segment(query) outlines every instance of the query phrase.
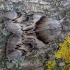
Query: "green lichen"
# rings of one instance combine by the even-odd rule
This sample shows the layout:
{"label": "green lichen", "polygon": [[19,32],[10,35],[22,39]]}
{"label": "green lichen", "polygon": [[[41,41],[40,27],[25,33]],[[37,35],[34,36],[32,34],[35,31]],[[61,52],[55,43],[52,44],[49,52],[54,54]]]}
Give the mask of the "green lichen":
{"label": "green lichen", "polygon": [[7,69],[9,69],[18,68],[19,66],[19,62],[20,64],[23,60],[24,61],[25,56],[24,56],[20,57],[20,58],[16,60],[16,59],[11,61],[7,61],[6,64]]}
{"label": "green lichen", "polygon": [[9,36],[10,34],[10,32],[5,29],[7,28],[3,28],[1,31],[4,36]]}

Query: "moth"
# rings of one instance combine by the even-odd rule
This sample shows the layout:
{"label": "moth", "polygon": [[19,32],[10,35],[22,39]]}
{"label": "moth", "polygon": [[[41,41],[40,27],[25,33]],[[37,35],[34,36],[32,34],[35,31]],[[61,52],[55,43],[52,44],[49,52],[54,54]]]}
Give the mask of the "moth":
{"label": "moth", "polygon": [[35,13],[36,12],[32,13],[17,12],[15,11],[10,11],[3,14],[3,19],[6,29],[12,33],[13,34],[9,37],[6,48],[6,56],[11,60],[17,59],[18,58],[22,56],[22,55],[26,55],[26,56],[30,55],[30,54],[33,50],[38,49],[43,47],[50,42],[56,39],[61,35],[62,31],[62,27],[60,21],[55,20],[52,18],[46,18],[48,17],[44,14],[39,12],[38,14],[37,12]]}

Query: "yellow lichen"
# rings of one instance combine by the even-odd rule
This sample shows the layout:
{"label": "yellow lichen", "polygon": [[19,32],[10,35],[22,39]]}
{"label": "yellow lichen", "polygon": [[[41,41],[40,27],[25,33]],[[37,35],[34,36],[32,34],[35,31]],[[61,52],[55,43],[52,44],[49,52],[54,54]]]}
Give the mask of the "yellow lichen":
{"label": "yellow lichen", "polygon": [[59,43],[59,50],[58,51],[54,53],[54,55],[58,60],[58,58],[62,58],[66,63],[70,63],[70,36],[66,36],[63,42],[61,43]]}
{"label": "yellow lichen", "polygon": [[68,64],[64,66],[64,70],[70,70],[70,64]]}
{"label": "yellow lichen", "polygon": [[53,60],[48,60],[47,64],[46,62],[47,70],[52,70],[53,69],[55,65],[55,61]]}

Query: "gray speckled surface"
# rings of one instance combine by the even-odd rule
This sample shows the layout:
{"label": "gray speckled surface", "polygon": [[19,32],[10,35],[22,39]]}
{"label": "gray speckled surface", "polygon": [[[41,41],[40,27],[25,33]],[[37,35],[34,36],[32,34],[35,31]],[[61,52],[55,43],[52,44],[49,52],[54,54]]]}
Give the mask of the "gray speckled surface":
{"label": "gray speckled surface", "polygon": [[[70,0],[0,0],[0,22],[1,22],[2,19],[1,18],[3,13],[10,10],[13,11],[13,10],[18,11],[24,11],[28,12],[32,11],[37,12],[41,12],[45,13],[47,17],[52,17],[54,19],[60,20],[64,18],[65,17],[66,17],[63,23],[62,24],[62,25],[66,25],[67,27],[66,32],[64,32],[64,35],[70,35],[70,30],[69,32],[70,28]],[[45,61],[46,59],[47,61],[47,55],[46,53],[50,54],[49,55],[50,58],[51,56],[51,55],[54,51],[54,47],[56,50],[56,46],[58,47],[57,43],[60,41],[61,41],[60,39],[59,41],[57,40],[53,42],[52,42],[47,45],[45,45],[47,46],[43,48],[38,50],[39,51],[35,51],[32,55],[25,58],[25,60],[20,63],[19,66],[18,70],[24,70],[22,69],[29,70],[44,70],[44,65],[43,65]],[[0,51],[5,51],[4,50],[5,47],[4,47],[6,44],[8,37],[7,37],[3,34],[7,34],[7,30],[6,33],[3,33],[1,32],[2,30],[5,31],[4,28],[4,27],[3,23],[0,23],[0,42],[1,43],[0,46],[1,46]],[[6,69],[1,66],[0,65],[1,69],[0,70],[7,70],[9,69]],[[12,67],[10,70],[15,70],[18,68],[12,69]],[[1,56],[2,54],[0,56],[2,58],[4,58],[4,56]],[[52,59],[54,59],[53,56]],[[4,67],[6,67],[5,65]],[[0,52],[1,53],[3,52]]]}

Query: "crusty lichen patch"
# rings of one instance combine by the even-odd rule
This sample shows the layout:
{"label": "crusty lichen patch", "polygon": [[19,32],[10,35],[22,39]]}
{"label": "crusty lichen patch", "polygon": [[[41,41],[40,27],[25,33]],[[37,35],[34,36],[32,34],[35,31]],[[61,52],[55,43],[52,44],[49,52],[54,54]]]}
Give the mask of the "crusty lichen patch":
{"label": "crusty lichen patch", "polygon": [[65,38],[63,42],[61,43],[59,43],[59,50],[58,51],[54,53],[54,55],[58,60],[58,58],[62,58],[66,63],[70,63],[70,36],[65,36]]}
{"label": "crusty lichen patch", "polygon": [[47,70],[51,70],[55,67],[55,63],[56,64],[54,60],[48,60],[46,64],[47,68]]}

